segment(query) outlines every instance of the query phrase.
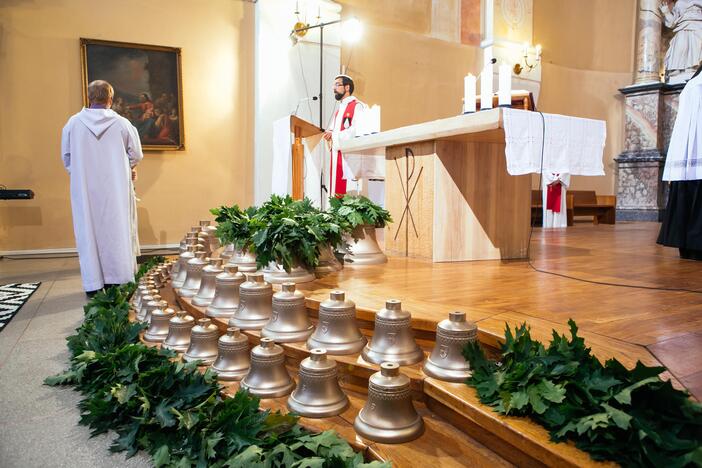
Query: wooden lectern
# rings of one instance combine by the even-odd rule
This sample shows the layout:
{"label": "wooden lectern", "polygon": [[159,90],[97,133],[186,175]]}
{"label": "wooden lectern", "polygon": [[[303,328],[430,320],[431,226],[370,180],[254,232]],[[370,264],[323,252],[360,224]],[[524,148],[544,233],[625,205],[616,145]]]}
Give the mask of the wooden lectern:
{"label": "wooden lectern", "polygon": [[304,147],[302,143],[302,139],[321,133],[322,129],[294,115],[291,115],[290,122],[291,131],[294,135],[294,140],[292,146],[292,195],[293,199],[302,199],[304,196]]}

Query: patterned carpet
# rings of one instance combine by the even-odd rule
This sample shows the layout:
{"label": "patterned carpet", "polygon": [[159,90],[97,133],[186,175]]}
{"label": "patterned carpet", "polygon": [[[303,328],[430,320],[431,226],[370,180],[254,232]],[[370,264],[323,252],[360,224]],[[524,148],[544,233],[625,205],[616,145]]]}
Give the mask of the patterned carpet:
{"label": "patterned carpet", "polygon": [[0,333],[39,287],[41,282],[35,283],[21,283],[9,284],[0,286]]}

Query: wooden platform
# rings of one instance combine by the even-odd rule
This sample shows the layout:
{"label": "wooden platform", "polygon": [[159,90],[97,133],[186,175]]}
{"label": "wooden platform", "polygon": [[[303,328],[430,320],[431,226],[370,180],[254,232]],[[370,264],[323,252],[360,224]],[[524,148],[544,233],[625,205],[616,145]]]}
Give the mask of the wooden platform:
{"label": "wooden platform", "polygon": [[[413,327],[419,343],[428,352],[433,346],[435,325],[452,310],[463,310],[479,325],[479,339],[488,351],[495,352],[505,326],[528,322],[535,337],[548,342],[552,327],[566,333],[568,317],[576,320],[587,343],[600,359],[615,357],[632,367],[638,359],[650,365],[667,365],[674,384],[702,397],[702,296],[698,293],[601,285],[592,282],[606,282],[653,288],[684,288],[702,291],[701,263],[678,259],[677,250],[656,246],[657,223],[621,223],[617,225],[581,225],[565,230],[535,230],[531,243],[533,267],[581,279],[582,281],[534,271],[525,261],[491,261],[456,263],[438,263],[408,258],[390,258],[389,264],[377,266],[347,266],[344,270],[303,286],[310,315],[315,318],[320,301],[326,298],[330,290],[340,288],[357,304],[359,324],[365,334],[372,335],[374,314],[387,298],[399,298],[413,315]],[[590,466],[599,465],[571,444],[551,444],[544,429],[526,418],[502,417],[480,404],[474,390],[463,384],[452,384],[425,377],[419,365],[403,367],[403,371],[411,378],[414,398],[427,423],[428,432],[413,443],[390,446],[363,441],[353,432],[352,423],[365,398],[367,378],[378,368],[356,356],[337,356],[342,385],[351,396],[352,407],[338,418],[302,421],[314,429],[334,428],[372,459],[392,459],[397,466],[459,465],[494,466],[513,464],[520,466]],[[291,375],[308,352],[303,343],[284,345]],[[173,295],[165,297],[198,317],[204,311]],[[274,408],[285,405],[285,398],[264,402]],[[258,332],[247,332],[253,344],[258,341]],[[223,330],[227,322],[215,320]]]}

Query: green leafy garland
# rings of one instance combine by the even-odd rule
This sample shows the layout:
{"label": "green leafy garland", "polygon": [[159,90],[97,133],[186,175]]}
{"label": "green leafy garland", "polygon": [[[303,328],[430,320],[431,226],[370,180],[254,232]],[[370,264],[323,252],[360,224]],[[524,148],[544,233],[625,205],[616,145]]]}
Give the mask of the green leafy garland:
{"label": "green leafy garland", "polygon": [[570,339],[554,331],[552,340],[547,348],[531,338],[529,328],[524,324],[515,328],[514,335],[507,325],[500,363],[489,361],[477,343],[470,343],[464,350],[464,356],[470,363],[473,373],[466,383],[476,389],[481,401],[503,414],[529,416],[548,429],[553,441],[573,440],[578,447],[588,452],[595,460],[613,460],[625,466],[667,467],[702,466],[702,406],[690,400],[687,393],[674,389],[669,381],[662,381],[658,375],[666,369],[662,367],[647,367],[639,361],[634,369],[628,370],[614,358],[602,365],[585,345],[583,338],[577,336],[577,325],[570,319]]}
{"label": "green leafy garland", "polygon": [[373,202],[364,196],[347,195],[340,197],[332,197],[329,199],[330,205],[330,211],[334,216],[348,224],[350,231],[360,225],[372,225],[378,228],[382,228],[388,223],[392,222],[392,218],[389,212]]}
{"label": "green leafy garland", "polygon": [[216,234],[222,245],[232,244],[239,250],[247,249],[251,248],[251,231],[252,223],[251,221],[256,214],[257,210],[255,206],[250,207],[245,210],[241,210],[237,204],[230,207],[224,206],[211,209],[210,212],[214,215],[217,226]]}
{"label": "green leafy garland", "polygon": [[[175,352],[147,347],[139,343],[138,334],[146,326],[128,322],[128,299],[136,287],[134,283],[99,293],[85,306],[85,320],[74,335],[67,338],[72,364],[64,373],[45,379],[47,385],[72,385],[85,396],[79,403],[81,414],[80,424],[90,426],[92,436],[112,430],[118,434],[109,450],[117,452],[126,451],[128,457],[143,449],[151,454],[155,466],[184,467],[384,467],[390,464],[380,462],[364,463],[363,457],[333,431],[312,434],[298,424],[296,415],[260,410],[258,399],[243,391],[237,392],[233,398],[222,398],[222,388],[211,371],[199,372],[196,363],[174,363]],[[157,259],[142,267],[139,276],[156,263]]]}

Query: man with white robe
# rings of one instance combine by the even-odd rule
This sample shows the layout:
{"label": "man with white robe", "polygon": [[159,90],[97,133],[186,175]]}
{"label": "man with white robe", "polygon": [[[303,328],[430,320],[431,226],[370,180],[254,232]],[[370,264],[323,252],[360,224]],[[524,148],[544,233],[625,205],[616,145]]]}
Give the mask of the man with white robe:
{"label": "man with white robe", "polygon": [[347,183],[353,175],[345,160],[339,148],[342,141],[350,140],[356,136],[356,127],[353,121],[360,119],[367,106],[353,95],[354,85],[352,78],[346,75],[339,75],[335,78],[334,87],[335,100],[339,101],[339,107],[334,115],[331,128],[325,131],[324,138],[331,147],[331,152],[329,172],[330,176],[330,195],[344,195],[347,191]]}
{"label": "man with white robe", "polygon": [[88,87],[89,108],[84,108],[69,119],[62,132],[62,160],[70,176],[70,190],[74,229],[84,290],[89,296],[106,286],[123,284],[133,281],[139,247],[137,234],[136,203],[133,182],[136,173],[134,168],[143,157],[140,141],[136,128],[126,119],[110,109],[114,93],[112,86],[104,81],[98,80],[90,83]]}
{"label": "man with white robe", "polygon": [[678,248],[680,256],[685,259],[702,260],[702,64],[700,64],[693,77],[689,80],[679,96],[678,111],[666,157],[662,180],[671,182],[666,210],[663,216],[663,221],[657,243],[667,246]]}
{"label": "man with white robe", "polygon": [[570,182],[570,174],[566,173],[558,173],[544,172],[542,176],[543,184],[542,188],[543,196],[543,228],[567,228],[567,215],[566,192]]}

